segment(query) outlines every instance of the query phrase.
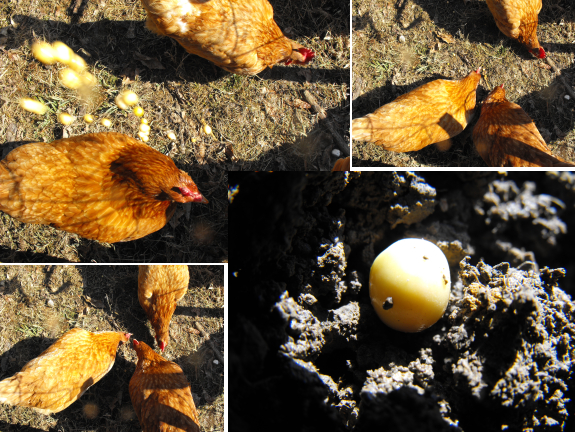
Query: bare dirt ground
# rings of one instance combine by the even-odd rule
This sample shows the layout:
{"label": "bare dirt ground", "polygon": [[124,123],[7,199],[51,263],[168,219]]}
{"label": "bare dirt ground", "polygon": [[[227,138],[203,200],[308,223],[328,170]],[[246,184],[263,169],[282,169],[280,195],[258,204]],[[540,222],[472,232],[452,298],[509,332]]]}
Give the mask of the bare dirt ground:
{"label": "bare dirt ground", "polygon": [[[571,342],[575,331],[575,264],[570,253],[575,236],[575,174],[568,172],[424,172],[288,173],[230,173],[230,183],[239,189],[230,205],[232,230],[240,237],[230,250],[229,345],[230,393],[236,396],[229,401],[230,431],[281,430],[476,432],[500,431],[574,431],[575,385],[572,370],[575,348]],[[441,247],[449,262],[452,280],[450,301],[444,316],[431,327],[418,333],[401,333],[382,324],[370,299],[369,273],[374,258],[394,242],[405,237],[425,238]]]}
{"label": "bare dirt ground", "polygon": [[[349,103],[347,95],[350,71],[349,54],[349,3],[330,0],[312,0],[304,4],[272,1],[276,21],[285,34],[317,52],[315,59],[306,67],[279,65],[254,77],[245,77],[225,72],[204,59],[189,54],[173,40],[155,35],[145,28],[146,14],[139,0],[58,1],[36,0],[31,2],[0,2],[0,17],[3,21],[3,106],[0,112],[0,131],[4,136],[11,124],[16,123],[13,140],[53,139],[62,134],[62,129],[53,123],[53,116],[37,118],[18,111],[15,102],[25,94],[44,97],[51,106],[69,110],[77,116],[82,110],[72,94],[55,83],[55,68],[43,66],[31,58],[29,46],[33,39],[62,40],[84,57],[103,88],[92,109],[99,115],[107,114],[114,120],[113,129],[130,134],[136,131],[135,117],[118,111],[112,101],[121,88],[130,88],[140,95],[152,127],[150,145],[172,155],[205,176],[215,170],[251,170],[319,168],[318,159],[332,140],[323,123],[305,101],[304,90],[308,90],[317,100],[340,135],[349,136]],[[70,128],[70,135],[95,129],[78,122]],[[171,144],[164,133],[172,129],[180,139],[176,145]],[[210,124],[214,136],[207,136],[200,131],[203,124]]]}
{"label": "bare dirt ground", "polygon": [[[571,161],[575,160],[574,100],[565,100],[566,90],[545,61],[536,59],[522,46],[504,36],[498,29],[484,0],[454,0],[447,2],[431,0],[354,0],[352,13],[353,37],[353,118],[363,116],[419,86],[435,79],[459,79],[481,66],[484,72],[477,94],[478,103],[496,86],[504,83],[508,100],[520,105],[533,120],[554,154]],[[451,149],[442,153],[431,145],[417,152],[401,153],[388,152],[375,145],[353,141],[353,167],[371,166],[442,167],[452,166],[469,167],[481,167],[486,165],[475,150],[470,134],[475,122],[471,122],[463,133],[454,138]],[[569,84],[575,87],[575,70],[573,63],[575,52],[575,6],[571,0],[545,1],[539,17],[538,39]],[[399,41],[402,35],[406,42]]]}
{"label": "bare dirt ground", "polygon": [[[153,331],[137,297],[137,266],[0,266],[0,380],[8,377],[19,371],[23,365],[37,356],[65,332],[75,326],[91,331],[124,331],[156,348]],[[203,431],[224,431],[224,364],[213,364],[216,357],[210,346],[210,342],[224,356],[224,266],[190,266],[190,285],[187,295],[179,302],[170,327],[171,340],[162,356],[181,365],[191,386]],[[60,413],[46,416],[27,408],[0,405],[0,430],[25,432],[40,431],[142,431],[129,400],[128,383],[134,371],[137,358],[135,352],[127,343],[119,348],[114,366],[106,376],[92,387],[76,402]],[[209,342],[200,334],[195,333],[194,322],[198,322],[210,336]]]}

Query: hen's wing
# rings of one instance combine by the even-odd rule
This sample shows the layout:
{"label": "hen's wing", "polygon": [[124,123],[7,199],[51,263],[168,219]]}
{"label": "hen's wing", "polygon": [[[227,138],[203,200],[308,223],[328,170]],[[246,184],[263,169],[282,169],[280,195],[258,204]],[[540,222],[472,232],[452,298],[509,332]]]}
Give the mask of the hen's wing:
{"label": "hen's wing", "polygon": [[44,414],[48,414],[61,411],[80,398],[85,391],[107,374],[114,364],[118,340],[113,348],[106,345],[95,344],[93,334],[84,330],[76,328],[69,331],[39,356],[26,364],[17,374],[0,382],[0,402],[15,405],[31,407]]}
{"label": "hen's wing", "polygon": [[159,431],[169,432],[174,431],[199,432],[199,423],[189,384],[181,368],[176,363],[165,361],[155,362],[145,370],[137,369],[129,384],[130,396],[144,432]]}
{"label": "hen's wing", "polygon": [[419,150],[430,144],[446,140],[462,131],[465,127],[454,117],[461,107],[454,106],[441,80],[436,80],[418,88],[369,114],[365,117],[352,120],[352,133],[353,139],[372,142],[388,150],[399,152],[403,152]]}

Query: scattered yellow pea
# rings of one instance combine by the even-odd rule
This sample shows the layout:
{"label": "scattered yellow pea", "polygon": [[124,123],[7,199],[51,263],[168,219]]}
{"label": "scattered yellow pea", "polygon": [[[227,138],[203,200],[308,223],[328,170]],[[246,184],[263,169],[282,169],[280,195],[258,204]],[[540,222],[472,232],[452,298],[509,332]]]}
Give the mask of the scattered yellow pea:
{"label": "scattered yellow pea", "polygon": [[150,129],[150,126],[146,124],[140,124],[139,130],[143,133],[149,133]]}
{"label": "scattered yellow pea", "polygon": [[36,100],[28,98],[23,98],[19,101],[21,108],[27,111],[41,115],[45,114],[48,109],[46,105]]}
{"label": "scattered yellow pea", "polygon": [[170,131],[167,135],[170,140],[176,140],[176,136],[174,132]]}
{"label": "scattered yellow pea", "polygon": [[72,69],[79,73],[85,70],[87,66],[85,60],[80,56],[76,54],[73,54],[70,59],[67,65]]}
{"label": "scattered yellow pea", "polygon": [[145,118],[141,118],[141,119],[140,123],[143,124],[148,125],[149,123],[149,121]]}
{"label": "scattered yellow pea", "polygon": [[35,58],[44,64],[50,65],[55,63],[58,60],[55,58],[55,54],[51,44],[43,41],[36,41],[32,46],[32,53]]}
{"label": "scattered yellow pea", "polygon": [[70,60],[74,53],[71,48],[67,46],[67,45],[60,41],[56,41],[52,43],[52,47],[54,51],[54,56],[56,60],[63,63],[67,65],[70,63]]}
{"label": "scattered yellow pea", "polygon": [[132,91],[128,90],[125,91],[121,93],[123,100],[127,105],[132,106],[136,105],[138,103],[139,99],[138,95]]}
{"label": "scattered yellow pea", "polygon": [[65,68],[59,72],[59,76],[62,84],[66,87],[74,90],[79,88],[83,84],[79,76],[73,70],[69,68]]}
{"label": "scattered yellow pea", "polygon": [[205,133],[209,135],[210,134],[212,133],[212,129],[208,124],[204,125],[204,129],[203,127]]}
{"label": "scattered yellow pea", "polygon": [[84,121],[89,124],[93,122],[94,121],[94,117],[92,115],[88,114],[85,114],[83,118]]}
{"label": "scattered yellow pea", "polygon": [[101,118],[100,124],[105,127],[110,127],[112,123],[111,120],[107,119],[108,118],[103,118],[102,120]]}
{"label": "scattered yellow pea", "polygon": [[372,305],[383,322],[393,329],[405,332],[419,332],[431,326],[441,318],[447,306],[450,295],[450,274],[448,262],[442,251],[434,244],[428,241],[420,239],[409,238],[395,242],[382,252],[373,262],[370,272],[370,296]]}
{"label": "scattered yellow pea", "polygon": [[141,117],[144,115],[144,110],[140,106],[136,106],[133,111],[133,112],[136,116]]}
{"label": "scattered yellow pea", "polygon": [[88,72],[85,72],[80,75],[80,79],[81,79],[83,85],[92,87],[96,86],[97,82],[97,81],[96,77],[92,74]]}
{"label": "scattered yellow pea", "polygon": [[74,119],[70,114],[66,113],[59,113],[58,116],[58,120],[61,124],[65,125],[69,125],[73,123]]}
{"label": "scattered yellow pea", "polygon": [[116,105],[121,109],[124,110],[128,110],[129,108],[130,107],[126,104],[121,96],[121,94],[120,94],[116,96],[115,101]]}
{"label": "scattered yellow pea", "polygon": [[149,138],[149,136],[148,134],[143,132],[139,132],[138,135],[143,142],[148,142]]}

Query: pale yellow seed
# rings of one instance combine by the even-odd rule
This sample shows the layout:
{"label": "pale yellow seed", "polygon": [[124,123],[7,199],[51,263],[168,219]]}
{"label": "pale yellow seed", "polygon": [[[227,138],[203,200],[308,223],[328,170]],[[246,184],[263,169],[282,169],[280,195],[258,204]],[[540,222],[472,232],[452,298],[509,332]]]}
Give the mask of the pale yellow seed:
{"label": "pale yellow seed", "polygon": [[80,56],[76,54],[73,54],[70,59],[68,63],[68,66],[77,72],[83,72],[86,68],[87,66],[85,60]]}
{"label": "pale yellow seed", "polygon": [[108,118],[103,118],[102,120],[101,118],[100,124],[105,127],[110,127],[112,124],[111,120],[107,119]]}
{"label": "pale yellow seed", "polygon": [[44,64],[50,65],[55,63],[57,60],[54,55],[55,55],[52,45],[46,42],[40,41],[36,41],[32,46],[32,53],[35,58]]}
{"label": "pale yellow seed", "polygon": [[86,123],[92,123],[94,121],[94,117],[92,115],[88,114],[85,114],[83,118]]}
{"label": "pale yellow seed", "polygon": [[71,48],[67,46],[67,45],[60,41],[55,41],[52,45],[54,52],[54,56],[56,60],[65,64],[68,66],[72,57],[74,53]]}
{"label": "pale yellow seed", "polygon": [[65,125],[69,125],[73,123],[74,119],[70,114],[66,113],[59,113],[58,116],[58,120],[61,124]]}
{"label": "pale yellow seed", "polygon": [[203,127],[205,133],[209,135],[210,134],[212,133],[212,128],[208,125],[204,125],[204,129]]}
{"label": "pale yellow seed", "polygon": [[121,93],[123,100],[127,105],[132,106],[136,105],[138,103],[139,99],[138,95],[132,91],[128,90],[125,91]]}
{"label": "pale yellow seed", "polygon": [[167,135],[170,140],[176,140],[176,136],[175,133],[170,131]]}
{"label": "pale yellow seed", "polygon": [[45,114],[48,109],[48,107],[39,101],[28,98],[24,98],[20,99],[20,105],[24,110],[41,115]]}
{"label": "pale yellow seed", "polygon": [[83,85],[87,86],[92,87],[96,86],[97,82],[97,80],[95,76],[88,72],[83,72],[80,77]]}
{"label": "pale yellow seed", "polygon": [[144,115],[144,111],[142,107],[136,106],[133,111],[133,112],[136,116],[141,117]]}
{"label": "pale yellow seed", "polygon": [[143,133],[149,133],[150,129],[150,126],[146,124],[140,124],[139,130]]}
{"label": "pale yellow seed", "polygon": [[369,281],[369,292],[372,304],[378,316],[385,324],[394,329],[405,332],[419,332],[431,326],[441,318],[449,302],[451,285],[449,264],[442,250],[434,244],[426,240],[414,238],[407,238],[395,242],[377,256],[371,267]]}
{"label": "pale yellow seed", "polygon": [[129,108],[130,107],[126,104],[121,96],[122,95],[117,95],[115,99],[115,102],[118,107],[123,110],[128,110]]}
{"label": "pale yellow seed", "polygon": [[148,142],[149,138],[149,135],[147,133],[139,132],[138,135],[140,139],[144,142]]}
{"label": "pale yellow seed", "polygon": [[60,79],[62,84],[66,87],[74,90],[79,88],[83,84],[79,76],[73,70],[69,68],[65,68],[59,72]]}
{"label": "pale yellow seed", "polygon": [[148,125],[149,123],[149,122],[146,118],[142,118],[140,122],[142,124]]}
{"label": "pale yellow seed", "polygon": [[195,138],[194,138],[192,139],[192,143],[194,143],[198,140]]}

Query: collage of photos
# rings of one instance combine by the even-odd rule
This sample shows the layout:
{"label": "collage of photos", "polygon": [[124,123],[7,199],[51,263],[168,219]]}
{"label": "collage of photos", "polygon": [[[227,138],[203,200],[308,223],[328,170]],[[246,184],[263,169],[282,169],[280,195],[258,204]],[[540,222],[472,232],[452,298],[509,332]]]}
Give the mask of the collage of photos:
{"label": "collage of photos", "polygon": [[570,0],[55,0],[0,0],[0,432],[316,432],[408,432],[575,431],[575,271],[570,248],[575,238],[575,2]]}

